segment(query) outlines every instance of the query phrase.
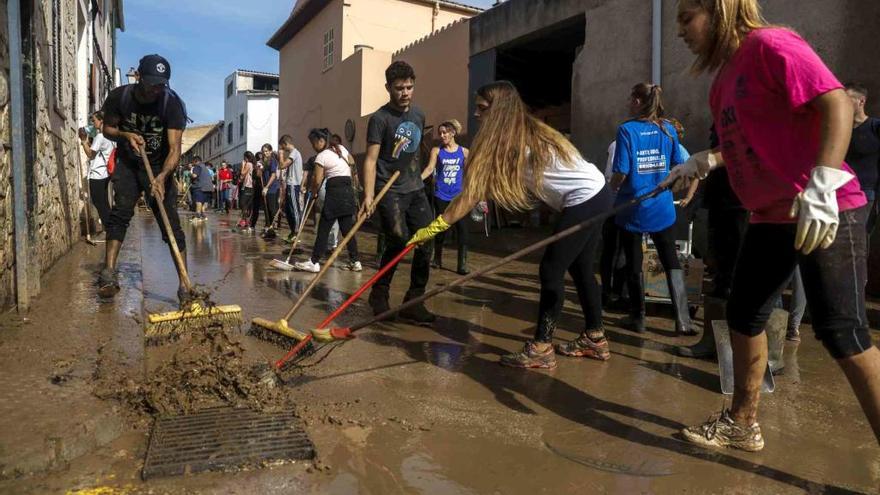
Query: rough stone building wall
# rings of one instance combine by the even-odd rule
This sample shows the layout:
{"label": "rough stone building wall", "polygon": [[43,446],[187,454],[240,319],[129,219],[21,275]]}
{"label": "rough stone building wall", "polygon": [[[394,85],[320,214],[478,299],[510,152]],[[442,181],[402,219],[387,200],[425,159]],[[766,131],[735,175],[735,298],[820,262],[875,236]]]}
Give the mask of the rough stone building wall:
{"label": "rough stone building wall", "polygon": [[[56,104],[54,92],[52,39],[53,13],[51,0],[39,0],[33,3],[32,23],[34,46],[34,62],[28,70],[33,70],[35,119],[33,130],[34,160],[24,166],[30,169],[27,174],[27,206],[29,247],[28,272],[30,296],[39,292],[39,277],[55,263],[79,239],[81,203],[77,171],[80,155],[73,109],[76,71],[77,0],[61,0],[61,37],[59,73],[62,81],[60,104]],[[14,239],[12,202],[11,137],[10,132],[8,35],[6,1],[0,7],[0,40],[2,52],[0,56],[0,138],[4,145],[0,159],[0,267],[0,307],[7,307],[15,301],[14,272]]]}

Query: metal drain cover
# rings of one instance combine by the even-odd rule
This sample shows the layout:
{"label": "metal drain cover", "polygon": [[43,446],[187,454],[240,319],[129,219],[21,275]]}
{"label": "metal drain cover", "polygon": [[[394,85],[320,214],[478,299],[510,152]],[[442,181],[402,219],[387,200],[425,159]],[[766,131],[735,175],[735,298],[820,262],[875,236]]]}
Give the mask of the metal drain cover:
{"label": "metal drain cover", "polygon": [[218,407],[187,415],[160,417],[154,422],[142,475],[143,479],[249,466],[257,466],[264,462],[313,459],[315,455],[314,446],[303,429],[300,420],[290,411],[263,413],[244,408]]}

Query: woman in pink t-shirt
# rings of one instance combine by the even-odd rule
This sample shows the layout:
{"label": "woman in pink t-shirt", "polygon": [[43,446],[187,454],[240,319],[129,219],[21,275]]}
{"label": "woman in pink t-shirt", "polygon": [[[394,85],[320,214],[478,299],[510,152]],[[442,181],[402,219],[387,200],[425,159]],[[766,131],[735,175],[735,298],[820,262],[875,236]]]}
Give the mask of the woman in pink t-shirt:
{"label": "woman in pink t-shirt", "polygon": [[683,429],[682,436],[693,443],[758,451],[765,444],[756,418],[760,389],[767,362],[767,338],[763,330],[774,304],[796,266],[800,267],[816,335],[842,368],[879,439],[880,435],[880,353],[872,343],[865,311],[866,200],[851,169],[844,162],[852,128],[852,106],[838,81],[807,43],[794,31],[766,25],[756,0],[680,0],[678,13],[679,33],[696,57],[695,72],[715,72],[709,100],[720,147],[694,154],[686,163],[674,169],[665,184],[685,185],[693,177],[704,178],[713,168],[726,166],[732,187],[752,217],[737,263],[727,311],[734,362],[735,390],[731,408],[707,423]]}

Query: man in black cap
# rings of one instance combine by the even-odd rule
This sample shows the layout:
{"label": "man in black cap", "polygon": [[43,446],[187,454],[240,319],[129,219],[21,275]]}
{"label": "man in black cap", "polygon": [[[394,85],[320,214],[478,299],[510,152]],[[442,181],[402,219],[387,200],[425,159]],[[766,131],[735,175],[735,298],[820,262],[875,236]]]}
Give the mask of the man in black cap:
{"label": "man in black cap", "polygon": [[[99,275],[98,292],[101,297],[111,298],[120,290],[117,267],[117,258],[136,204],[142,192],[146,193],[151,208],[160,226],[162,222],[156,200],[163,201],[178,246],[185,262],[185,239],[176,209],[177,192],[173,172],[179,163],[181,152],[181,137],[187,121],[184,103],[168,86],[172,68],[165,58],[155,54],[145,56],[140,60],[137,72],[137,83],[118,87],[110,92],[103,105],[105,118],[104,135],[117,142],[118,148],[113,180],[115,196],[114,204],[106,230],[106,252],[105,265]],[[141,147],[145,150],[156,179],[150,183],[140,155]],[[177,295],[182,301],[186,295],[182,282]],[[169,241],[163,227],[162,234],[165,243]]]}

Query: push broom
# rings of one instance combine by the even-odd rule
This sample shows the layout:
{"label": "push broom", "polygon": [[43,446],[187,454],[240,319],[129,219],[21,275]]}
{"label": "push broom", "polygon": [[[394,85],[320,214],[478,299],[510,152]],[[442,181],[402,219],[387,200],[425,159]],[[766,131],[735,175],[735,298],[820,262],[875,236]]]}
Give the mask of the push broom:
{"label": "push broom", "polygon": [[[280,320],[272,321],[257,317],[252,320],[252,325],[248,333],[259,338],[285,346],[296,344],[301,349],[307,345],[311,339],[311,335],[300,332],[288,325],[289,320],[304,303],[312,291],[362,225],[367,219],[367,215],[361,215],[350,231],[342,240],[334,251],[297,300]],[[396,170],[375,198],[374,204],[378,204],[399,176],[400,172]]]}
{"label": "push broom", "polygon": [[[664,187],[658,187],[648,193],[621,204],[599,215],[592,217],[522,249],[504,258],[456,279],[444,286],[433,289],[420,296],[405,302],[399,306],[359,322],[349,327],[325,328],[338,315],[340,311],[335,312],[290,349],[288,353],[274,364],[274,369],[281,369],[284,365],[303,351],[307,344],[313,339],[319,342],[329,342],[351,338],[353,333],[377,322],[385,320],[403,310],[421,303],[430,298],[464,284],[475,278],[491,272],[504,265],[521,258],[548,245],[601,222],[619,213],[648,199],[655,197],[667,189]],[[407,248],[415,247],[411,245]]]}
{"label": "push broom", "polygon": [[291,247],[286,260],[274,259],[270,261],[270,266],[277,269],[288,271],[294,270],[294,266],[290,262],[306,223],[306,221],[316,200],[311,199],[311,192],[309,192],[306,201],[306,207],[295,236],[291,243]]}
{"label": "push broom", "polygon": [[[176,241],[163,201],[155,198],[156,202],[174,259],[182,281],[188,294],[188,299],[181,302],[181,310],[162,313],[149,314],[147,320],[145,334],[148,340],[158,340],[180,334],[187,330],[201,328],[217,324],[224,325],[240,325],[242,321],[241,308],[236,305],[216,305],[208,299],[209,294],[196,291],[189,277],[186,266]],[[149,160],[142,147],[139,152],[151,184],[155,179]]]}

